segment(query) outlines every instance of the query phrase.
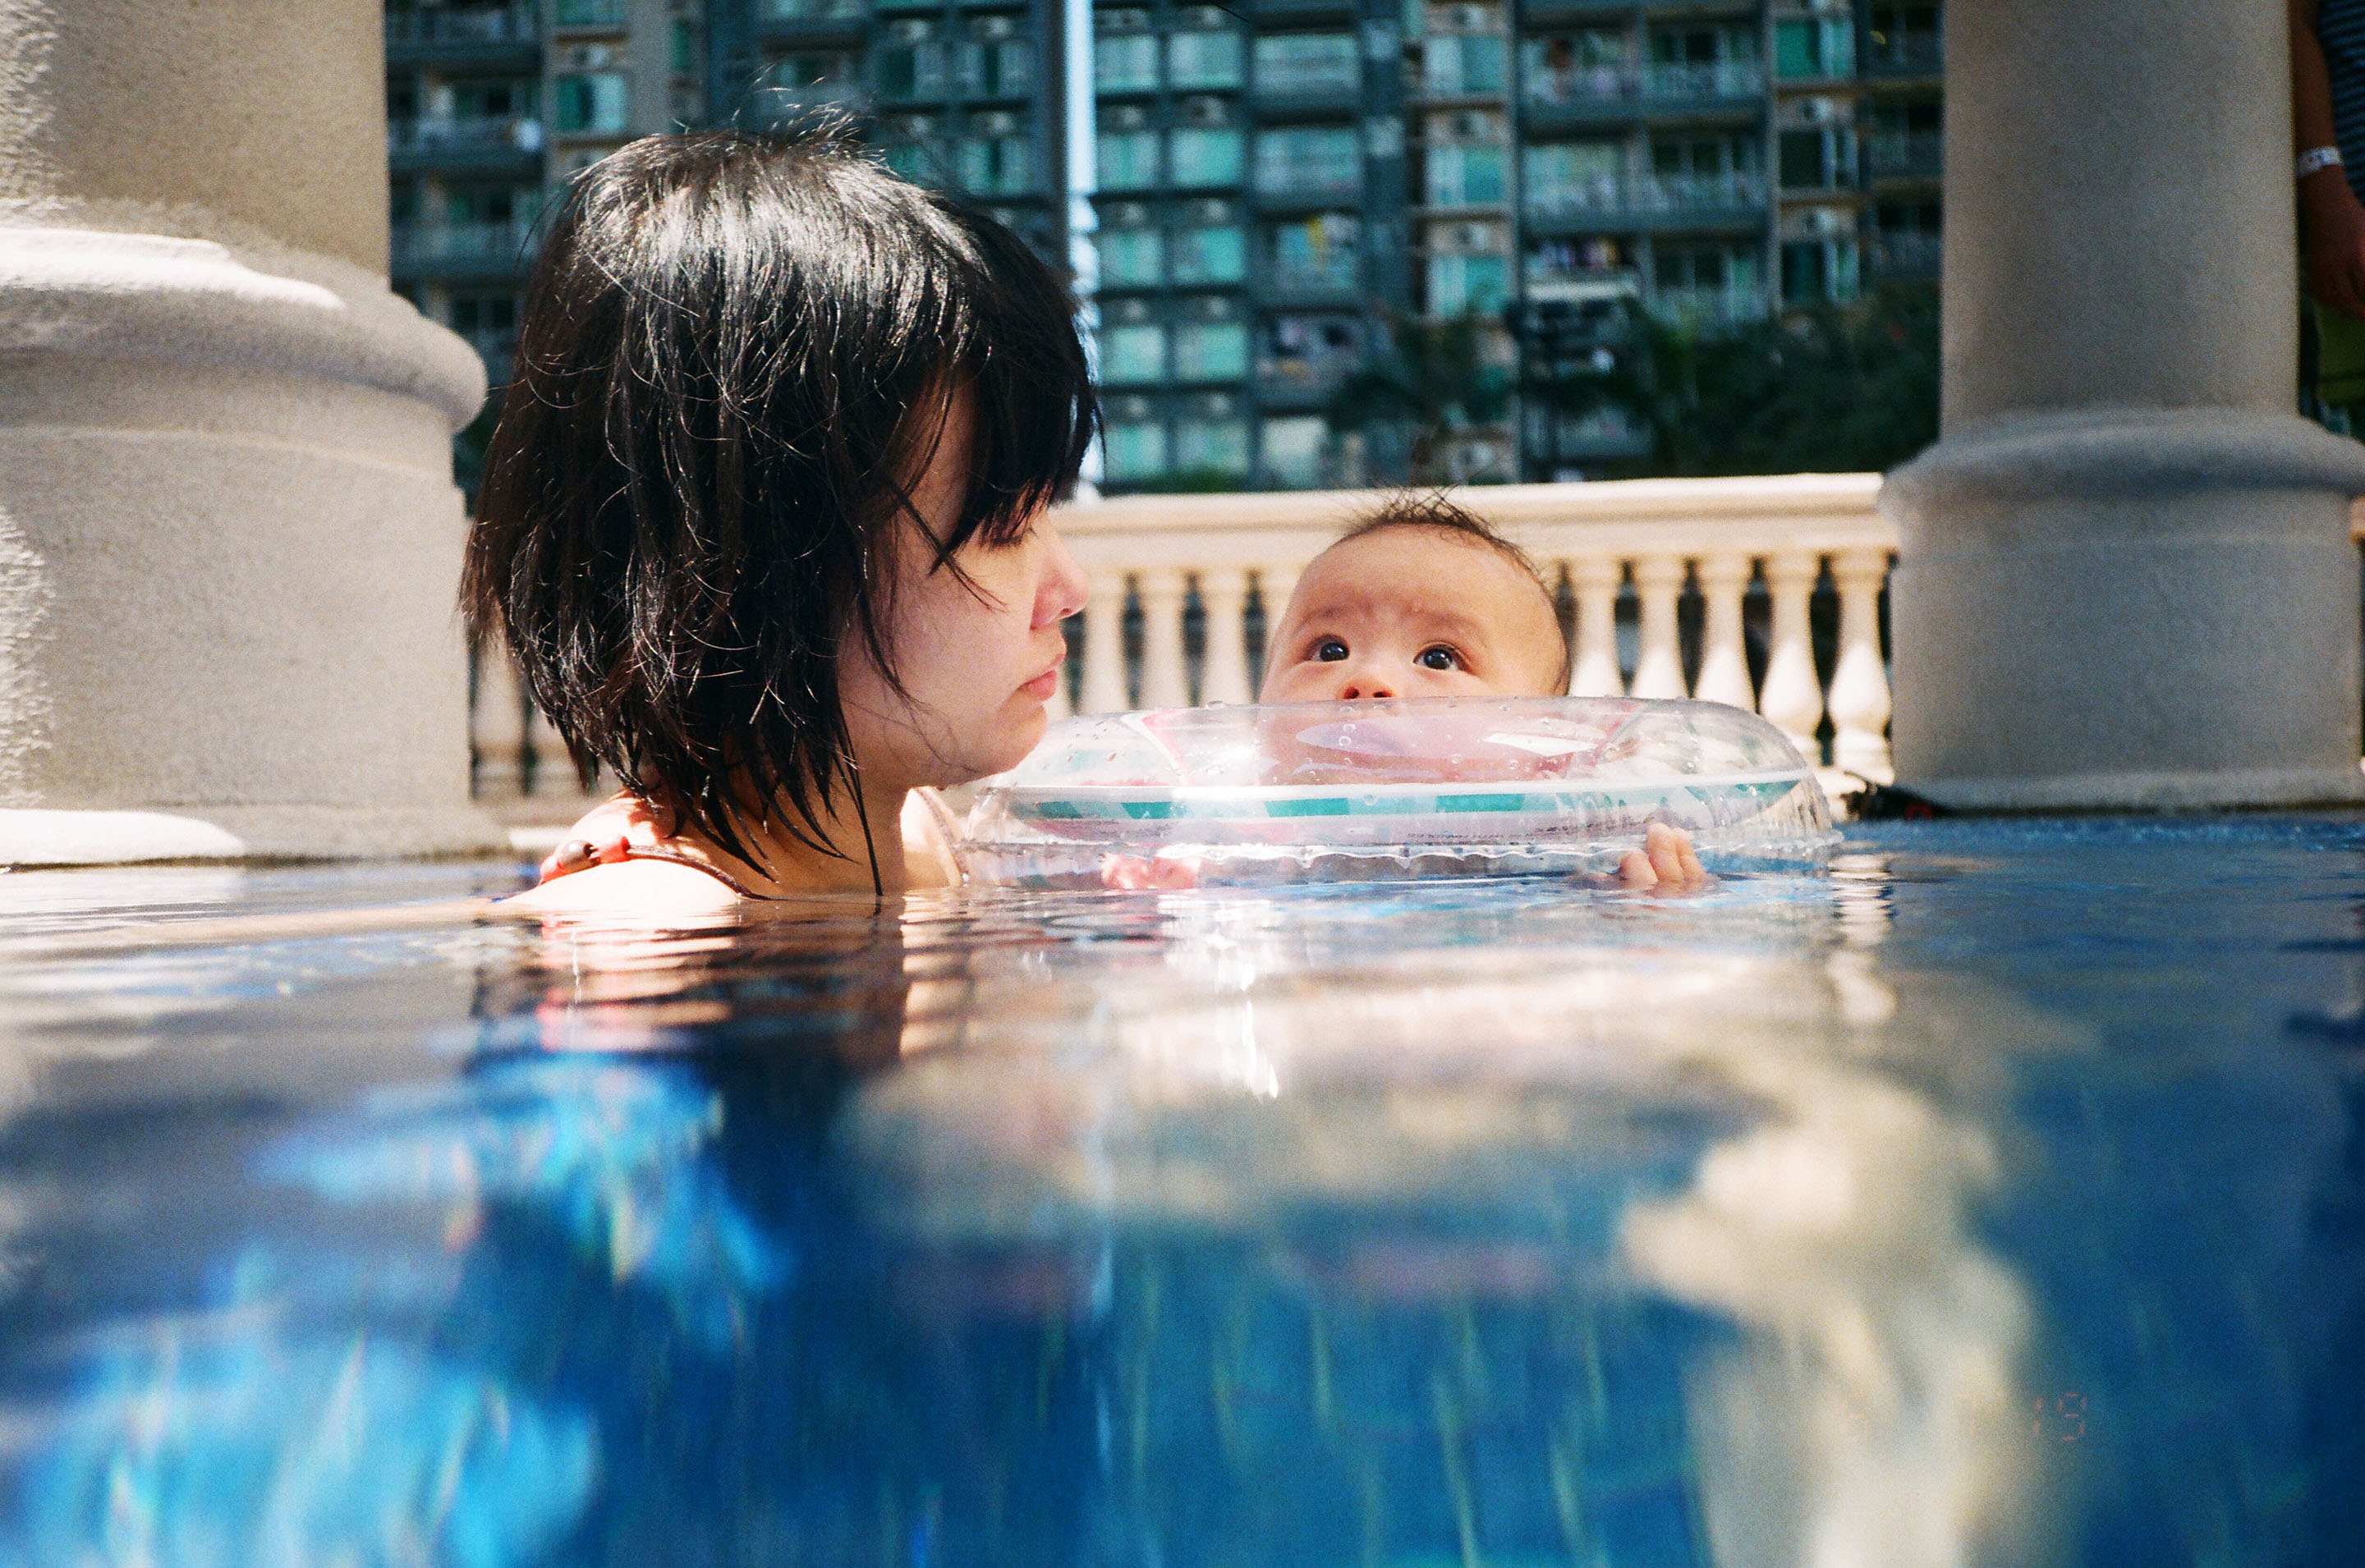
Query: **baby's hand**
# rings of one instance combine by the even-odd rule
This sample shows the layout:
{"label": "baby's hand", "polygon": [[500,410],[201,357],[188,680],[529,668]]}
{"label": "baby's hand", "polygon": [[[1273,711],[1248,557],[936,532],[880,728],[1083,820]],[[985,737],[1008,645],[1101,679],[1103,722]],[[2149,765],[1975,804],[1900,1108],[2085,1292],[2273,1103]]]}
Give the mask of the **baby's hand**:
{"label": "baby's hand", "polygon": [[1688,834],[1664,823],[1653,823],[1647,826],[1644,848],[1628,853],[1620,861],[1618,878],[1620,887],[1628,890],[1674,894],[1698,892],[1714,881],[1699,860]]}
{"label": "baby's hand", "polygon": [[1104,887],[1124,890],[1189,890],[1198,887],[1195,863],[1179,858],[1141,857],[1114,855],[1104,857],[1100,870]]}

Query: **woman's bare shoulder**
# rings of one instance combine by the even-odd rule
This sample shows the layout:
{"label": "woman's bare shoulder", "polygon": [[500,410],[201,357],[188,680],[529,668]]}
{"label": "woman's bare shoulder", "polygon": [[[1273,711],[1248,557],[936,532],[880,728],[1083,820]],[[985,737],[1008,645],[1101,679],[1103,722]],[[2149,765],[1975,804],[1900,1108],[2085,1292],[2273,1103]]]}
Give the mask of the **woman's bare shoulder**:
{"label": "woman's bare shoulder", "polygon": [[736,891],[713,875],[672,860],[635,858],[595,866],[548,879],[534,888],[500,902],[499,909],[524,913],[575,914],[614,914],[634,918],[710,914],[735,910],[742,902]]}

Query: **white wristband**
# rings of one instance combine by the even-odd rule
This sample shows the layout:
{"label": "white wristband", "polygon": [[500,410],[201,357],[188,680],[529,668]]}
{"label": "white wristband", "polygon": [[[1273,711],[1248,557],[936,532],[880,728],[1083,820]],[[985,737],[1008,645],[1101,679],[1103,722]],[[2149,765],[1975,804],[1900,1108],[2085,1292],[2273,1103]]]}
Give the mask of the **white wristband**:
{"label": "white wristband", "polygon": [[2337,146],[2325,145],[2307,150],[2297,156],[2293,164],[2295,180],[2303,180],[2326,169],[2343,165],[2345,162]]}

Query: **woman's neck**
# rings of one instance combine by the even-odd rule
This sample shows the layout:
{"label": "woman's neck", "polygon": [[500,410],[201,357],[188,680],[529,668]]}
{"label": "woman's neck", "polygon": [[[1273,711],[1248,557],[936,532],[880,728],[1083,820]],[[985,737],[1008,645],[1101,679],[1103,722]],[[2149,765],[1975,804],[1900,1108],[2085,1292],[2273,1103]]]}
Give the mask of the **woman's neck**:
{"label": "woman's neck", "polygon": [[[675,843],[729,871],[757,893],[771,896],[824,892],[855,892],[899,897],[909,886],[900,820],[908,790],[864,790],[858,811],[854,797],[838,791],[821,812],[817,831],[793,816],[785,802],[764,823],[736,823],[746,855],[734,854],[695,830],[676,835]],[[790,827],[791,821],[807,829],[802,838]]]}

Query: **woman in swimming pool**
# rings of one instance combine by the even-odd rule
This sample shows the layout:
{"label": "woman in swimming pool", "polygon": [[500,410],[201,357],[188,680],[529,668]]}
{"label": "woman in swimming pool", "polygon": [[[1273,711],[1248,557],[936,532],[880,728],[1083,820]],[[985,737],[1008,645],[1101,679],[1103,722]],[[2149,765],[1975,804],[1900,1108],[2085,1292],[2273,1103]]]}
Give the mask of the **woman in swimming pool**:
{"label": "woman in swimming pool", "polygon": [[969,780],[1014,765],[1037,740],[1066,654],[1059,622],[1082,606],[1085,579],[1042,515],[1074,479],[1097,415],[1068,291],[1015,235],[958,202],[904,183],[841,140],[703,133],[645,139],[599,162],[577,180],[529,283],[513,379],[493,435],[462,595],[472,627],[504,640],[533,697],[586,772],[604,766],[624,787],[580,829],[598,863],[522,896],[541,908],[677,912],[799,892],[899,893],[935,869],[907,863],[899,825],[910,790]]}

